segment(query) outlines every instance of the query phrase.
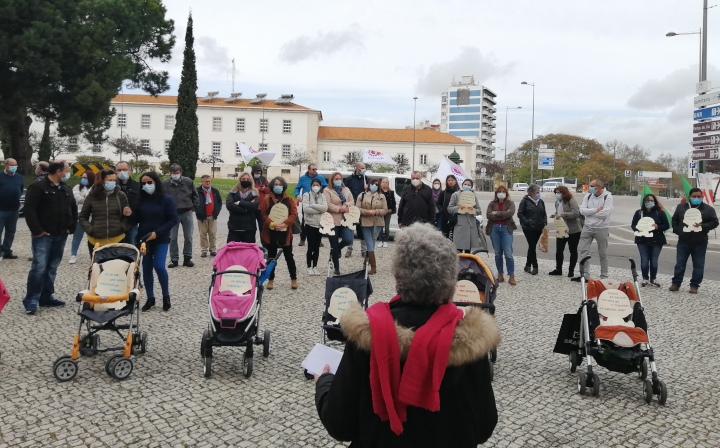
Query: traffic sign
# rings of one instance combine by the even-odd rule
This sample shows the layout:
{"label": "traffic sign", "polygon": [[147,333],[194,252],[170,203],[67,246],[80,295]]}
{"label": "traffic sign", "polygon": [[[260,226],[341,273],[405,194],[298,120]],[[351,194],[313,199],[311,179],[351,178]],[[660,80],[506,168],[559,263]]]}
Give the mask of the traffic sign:
{"label": "traffic sign", "polygon": [[711,135],[706,135],[693,138],[693,142],[692,143],[693,147],[698,147],[718,145],[720,144],[720,134],[715,134]]}
{"label": "traffic sign", "polygon": [[693,124],[693,133],[700,133],[705,132],[720,131],[720,120],[711,121],[696,123]]}
{"label": "traffic sign", "polygon": [[539,157],[538,160],[538,162],[554,162],[554,157]]}
{"label": "traffic sign", "polygon": [[87,171],[91,171],[96,174],[102,170],[102,169],[109,168],[109,166],[105,164],[100,165],[96,164],[84,164],[76,163],[71,166],[74,168],[74,177],[80,177],[83,173]]}
{"label": "traffic sign", "polygon": [[699,150],[694,150],[692,153],[691,160],[695,161],[704,160],[715,160],[720,159],[720,149],[710,148]]}
{"label": "traffic sign", "polygon": [[672,173],[670,172],[666,172],[646,171],[638,171],[638,172],[637,176],[641,178],[672,178]]}
{"label": "traffic sign", "polygon": [[630,170],[625,170],[625,177],[631,177],[632,173],[632,171]]}
{"label": "traffic sign", "polygon": [[707,106],[713,104],[720,103],[720,91],[717,91],[694,97],[694,107]]}
{"label": "traffic sign", "polygon": [[708,108],[695,110],[693,117],[694,120],[698,120],[712,118],[720,116],[720,106],[716,106]]}

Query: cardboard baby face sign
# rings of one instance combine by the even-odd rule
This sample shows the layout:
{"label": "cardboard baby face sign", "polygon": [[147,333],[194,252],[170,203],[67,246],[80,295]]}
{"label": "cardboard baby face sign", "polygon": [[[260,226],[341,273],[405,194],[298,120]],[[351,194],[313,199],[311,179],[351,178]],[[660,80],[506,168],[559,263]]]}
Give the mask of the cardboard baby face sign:
{"label": "cardboard baby face sign", "polygon": [[288,219],[289,213],[288,207],[284,204],[278,203],[272,207],[268,216],[273,223],[282,223]]}
{"label": "cardboard baby face sign", "polygon": [[320,224],[321,226],[320,233],[328,235],[335,235],[334,228],[335,227],[334,220],[331,214],[325,211],[320,218]]}
{"label": "cardboard baby face sign", "polygon": [[341,318],[345,311],[347,311],[349,307],[353,302],[357,302],[357,296],[352,289],[346,287],[342,287],[335,290],[332,294],[328,308],[328,313],[337,319],[333,322],[327,322],[330,324],[335,325],[340,323]]}
{"label": "cardboard baby face sign", "polygon": [[343,215],[343,220],[342,218],[341,225],[343,226],[352,228],[360,221],[360,217],[361,213],[359,208],[353,205],[348,205],[349,211]]}
{"label": "cardboard baby face sign", "polygon": [[[227,273],[222,275],[221,279],[221,283],[218,289],[218,292],[229,291],[238,296],[247,296],[252,290],[251,276],[247,274],[233,273]],[[243,265],[232,265],[225,270],[230,271],[248,271]]]}
{"label": "cardboard baby face sign", "polygon": [[606,290],[601,293],[598,299],[598,311],[605,319],[601,325],[613,325],[634,326],[624,321],[625,316],[632,314],[633,310],[628,297],[622,292],[618,290]]}
{"label": "cardboard baby face sign", "polygon": [[565,238],[569,237],[569,235],[567,231],[567,226],[565,220],[560,217],[556,217],[554,221],[554,223],[556,231],[556,237],[559,238]]}
{"label": "cardboard baby face sign", "polygon": [[456,284],[455,294],[452,300],[455,302],[483,303],[483,300],[477,287],[474,283],[468,280],[459,280]]}
{"label": "cardboard baby face sign", "polygon": [[702,218],[701,213],[698,209],[694,208],[689,208],[685,213],[683,222],[684,226],[683,231],[686,232],[702,232],[702,227],[700,226],[695,227],[695,223],[702,224]]}
{"label": "cardboard baby face sign", "polygon": [[653,218],[647,217],[642,217],[638,222],[636,226],[637,230],[634,233],[635,236],[644,237],[652,237],[652,233],[654,229],[655,222]]}
{"label": "cardboard baby face sign", "polygon": [[462,191],[459,196],[458,205],[461,207],[472,207],[472,209],[465,209],[461,208],[458,210],[458,214],[471,214],[475,215],[474,207],[476,206],[476,198],[475,194],[471,191]]}

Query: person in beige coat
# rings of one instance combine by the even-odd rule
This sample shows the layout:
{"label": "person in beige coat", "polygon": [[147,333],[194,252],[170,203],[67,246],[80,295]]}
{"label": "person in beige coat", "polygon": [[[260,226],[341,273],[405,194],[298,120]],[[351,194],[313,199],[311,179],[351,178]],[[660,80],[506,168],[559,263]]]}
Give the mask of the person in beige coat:
{"label": "person in beige coat", "polygon": [[376,237],[384,226],[384,216],[387,212],[387,202],[385,196],[379,192],[380,179],[372,179],[369,183],[368,190],[360,194],[356,201],[356,206],[361,210],[361,225],[363,237],[367,250],[367,254],[371,268],[369,274],[376,274],[375,241]]}
{"label": "person in beige coat", "polygon": [[354,204],[353,196],[349,189],[344,185],[342,176],[339,172],[335,172],[330,177],[329,185],[324,190],[323,194],[325,195],[329,213],[333,216],[335,226],[333,230],[333,234],[329,235],[331,247],[331,252],[334,268],[334,275],[340,275],[339,259],[342,248],[352,245],[353,239],[353,233],[351,229],[342,225],[343,215],[350,210],[348,206]]}

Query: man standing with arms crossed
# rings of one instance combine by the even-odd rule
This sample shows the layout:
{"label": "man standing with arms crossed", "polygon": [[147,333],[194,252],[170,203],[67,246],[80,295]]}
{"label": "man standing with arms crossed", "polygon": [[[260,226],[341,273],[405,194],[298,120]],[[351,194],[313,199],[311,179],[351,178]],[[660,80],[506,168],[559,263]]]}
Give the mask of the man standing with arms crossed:
{"label": "man standing with arms crossed", "polygon": [[[579,243],[581,260],[590,256],[590,249],[593,239],[597,241],[597,244],[601,268],[601,279],[608,278],[608,266],[607,251],[609,235],[610,219],[614,203],[612,194],[608,191],[604,189],[604,183],[597,179],[590,182],[589,187],[589,193],[585,197],[580,208],[581,215],[585,217],[585,222],[581,234]],[[590,265],[587,261],[584,267],[584,275],[586,280],[590,278]],[[571,279],[577,282],[581,280],[579,276]]]}

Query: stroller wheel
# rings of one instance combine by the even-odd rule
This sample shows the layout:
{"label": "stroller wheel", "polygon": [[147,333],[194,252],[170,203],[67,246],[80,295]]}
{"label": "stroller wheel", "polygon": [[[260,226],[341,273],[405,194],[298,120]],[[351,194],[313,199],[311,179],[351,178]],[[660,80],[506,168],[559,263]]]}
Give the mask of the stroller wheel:
{"label": "stroller wheel", "polygon": [[111,356],[107,359],[107,360],[105,364],[105,370],[108,375],[112,377],[113,376],[112,371],[112,366],[115,360],[115,359],[124,357],[123,356],[123,355],[116,354]]}
{"label": "stroller wheel", "polygon": [[200,347],[200,353],[202,358],[204,358],[206,354],[207,341],[210,337],[210,335],[209,330],[206,329],[203,333],[203,334]]}
{"label": "stroller wheel", "polygon": [[638,376],[640,380],[646,380],[648,375],[648,369],[647,362],[645,358],[642,358],[640,364],[638,372]]}
{"label": "stroller wheel", "polygon": [[643,397],[646,403],[651,403],[653,394],[653,390],[652,383],[650,380],[644,380],[643,383]]}
{"label": "stroller wheel", "polygon": [[110,371],[112,377],[118,380],[124,380],[128,378],[132,372],[133,368],[133,363],[131,359],[119,356],[113,359],[110,366]]}
{"label": "stroller wheel", "polygon": [[665,384],[662,380],[658,380],[657,384],[658,386],[658,403],[661,405],[665,405],[667,398],[667,390]]}
{"label": "stroller wheel", "polygon": [[264,331],[263,344],[263,357],[267,358],[270,354],[270,344],[271,332],[270,330],[266,330]]}
{"label": "stroller wheel", "polygon": [[600,393],[600,381],[598,376],[595,372],[592,375],[592,395],[596,397],[598,397]]}
{"label": "stroller wheel", "polygon": [[587,377],[585,373],[585,372],[580,371],[577,375],[577,387],[579,394],[584,395],[586,391],[587,381]]}
{"label": "stroller wheel", "polygon": [[569,360],[569,368],[571,373],[575,373],[578,365],[578,355],[576,351],[571,351],[568,356]]}
{"label": "stroller wheel", "polygon": [[253,367],[253,357],[246,354],[244,354],[243,357],[243,366],[242,364],[243,371],[243,375],[247,378],[248,378],[252,375]]}
{"label": "stroller wheel", "polygon": [[205,377],[208,378],[211,376],[212,361],[212,357],[210,356],[205,356],[204,359],[203,372]]}
{"label": "stroller wheel", "polygon": [[140,335],[140,354],[145,354],[146,352],[147,346],[148,336],[146,332],[141,332]]}
{"label": "stroller wheel", "polygon": [[304,376],[306,379],[310,379],[310,380],[314,379],[314,375],[310,374],[305,368],[304,371]]}
{"label": "stroller wheel", "polygon": [[65,355],[66,356],[62,356],[56,360],[53,366],[53,374],[58,381],[62,382],[66,382],[72,380],[76,375],[78,371],[78,363],[69,356]]}

